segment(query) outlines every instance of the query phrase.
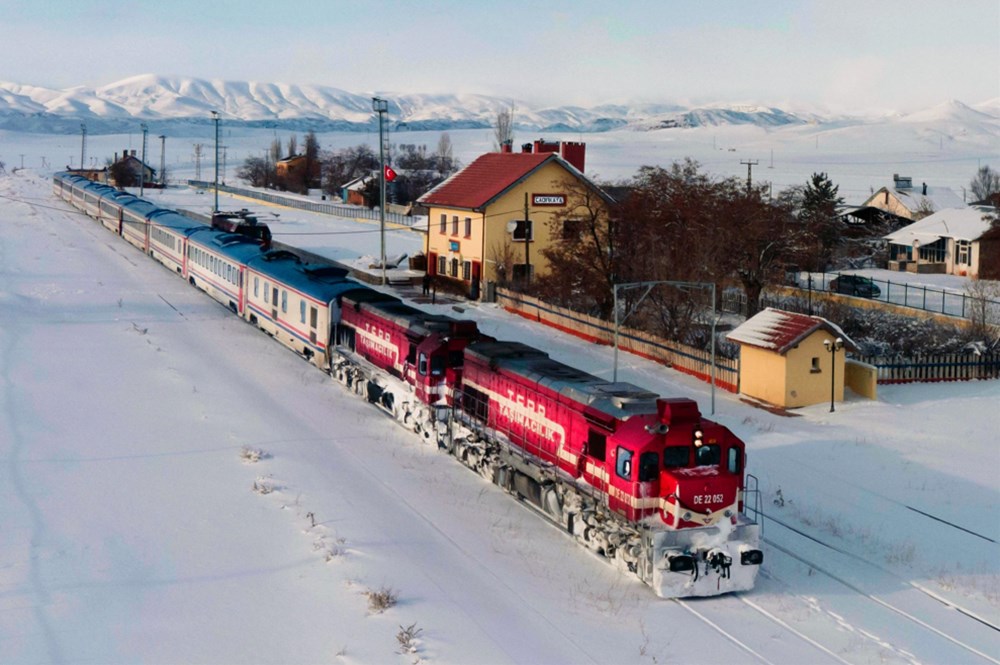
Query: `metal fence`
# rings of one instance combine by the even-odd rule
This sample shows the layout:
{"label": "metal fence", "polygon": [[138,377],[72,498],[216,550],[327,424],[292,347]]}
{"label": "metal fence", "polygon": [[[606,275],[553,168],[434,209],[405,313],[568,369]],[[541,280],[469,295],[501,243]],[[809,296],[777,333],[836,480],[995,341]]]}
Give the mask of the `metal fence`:
{"label": "metal fence", "polygon": [[[366,207],[308,201],[280,194],[236,187],[219,184],[219,191],[294,208],[351,219],[364,219],[377,221],[381,219],[378,209],[370,209]],[[426,223],[425,217],[407,215],[386,211],[385,220],[390,223],[413,228]],[[187,184],[191,187],[214,190],[216,184],[212,182],[188,180]]]}
{"label": "metal fence", "polygon": [[[859,296],[864,298],[927,311],[965,318],[974,318],[976,312],[986,312],[988,321],[1000,321],[1000,300],[985,299],[958,291],[872,278],[871,282],[878,288],[878,294],[871,297]],[[799,273],[791,276],[790,284],[808,292],[809,290],[838,293],[842,295],[853,295],[850,289],[839,284],[831,285],[832,280],[842,278],[842,273]]]}

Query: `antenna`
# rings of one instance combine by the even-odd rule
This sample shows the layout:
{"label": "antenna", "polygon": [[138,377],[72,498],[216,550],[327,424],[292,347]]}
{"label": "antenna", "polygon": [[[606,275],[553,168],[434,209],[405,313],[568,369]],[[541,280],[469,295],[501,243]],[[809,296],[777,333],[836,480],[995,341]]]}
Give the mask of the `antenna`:
{"label": "antenna", "polygon": [[82,122],[80,126],[81,130],[81,151],[80,166],[82,170],[85,164],[86,144],[86,138],[87,134],[86,125]]}

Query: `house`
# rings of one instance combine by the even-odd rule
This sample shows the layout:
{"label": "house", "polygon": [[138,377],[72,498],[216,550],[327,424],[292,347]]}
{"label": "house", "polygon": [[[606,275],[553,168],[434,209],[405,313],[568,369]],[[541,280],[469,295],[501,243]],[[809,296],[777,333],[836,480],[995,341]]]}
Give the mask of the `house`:
{"label": "house", "polygon": [[981,266],[987,265],[987,259],[995,249],[990,249],[984,257],[983,248],[996,246],[989,242],[992,236],[984,237],[990,229],[989,217],[996,214],[997,209],[990,206],[966,206],[942,210],[883,237],[889,243],[889,269],[920,273],[942,273],[974,277],[979,276]]}
{"label": "house", "polygon": [[292,155],[275,163],[276,175],[279,181],[288,184],[305,184],[310,185],[319,179],[320,162],[315,159],[309,160],[306,155]]}
{"label": "house", "polygon": [[371,182],[378,177],[376,173],[369,173],[358,177],[342,185],[341,190],[341,196],[344,202],[352,205],[365,206],[367,203],[365,199],[365,192],[369,187]]}
{"label": "house", "polygon": [[[147,187],[156,186],[156,170],[150,167],[137,157],[135,149],[130,150],[123,150],[121,160],[115,152],[114,161],[115,166],[111,169],[112,173],[120,163],[132,174],[134,182],[139,183],[141,176],[143,185]],[[113,186],[118,186],[118,182],[112,182]]]}
{"label": "house", "polygon": [[833,401],[842,401],[844,393],[846,351],[857,351],[856,345],[839,327],[822,317],[793,313],[768,307],[749,319],[727,335],[727,339],[740,344],[739,386],[741,394],[786,408],[799,407]]}
{"label": "house", "polygon": [[594,193],[598,206],[610,206],[614,200],[584,175],[585,144],[573,142],[548,142],[540,140],[522,145],[522,152],[514,153],[509,143],[499,152],[481,156],[418,199],[428,211],[429,226],[426,248],[429,274],[455,282],[475,298],[486,283],[525,280],[546,274],[549,269],[542,251],[562,237],[555,221],[570,222],[567,218],[578,203],[574,194],[584,188]]}
{"label": "house", "polygon": [[874,207],[907,219],[916,220],[936,211],[948,208],[961,208],[966,203],[948,187],[931,187],[924,183],[914,189],[911,177],[894,174],[892,187],[882,187],[865,200],[860,207]]}
{"label": "house", "polygon": [[109,177],[108,168],[104,167],[100,169],[92,168],[75,169],[67,167],[66,172],[73,175],[78,175],[98,183],[105,184],[109,184]]}

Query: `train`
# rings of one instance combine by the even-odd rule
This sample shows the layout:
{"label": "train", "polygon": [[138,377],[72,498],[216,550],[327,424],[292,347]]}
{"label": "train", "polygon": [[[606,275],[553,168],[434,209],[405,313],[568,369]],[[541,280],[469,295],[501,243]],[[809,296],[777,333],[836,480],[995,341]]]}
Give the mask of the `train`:
{"label": "train", "polygon": [[746,444],[725,426],[702,415],[694,399],[665,397],[628,382],[611,382],[551,358],[544,350],[483,334],[474,320],[427,312],[352,278],[342,267],[306,262],[288,249],[265,249],[257,238],[213,228],[142,199],[68,172],[53,176],[53,192],[242,318],[278,341],[417,434],[518,499],[585,546],[666,598],[711,596],[752,589],[762,563],[760,501],[756,478],[746,471]]}

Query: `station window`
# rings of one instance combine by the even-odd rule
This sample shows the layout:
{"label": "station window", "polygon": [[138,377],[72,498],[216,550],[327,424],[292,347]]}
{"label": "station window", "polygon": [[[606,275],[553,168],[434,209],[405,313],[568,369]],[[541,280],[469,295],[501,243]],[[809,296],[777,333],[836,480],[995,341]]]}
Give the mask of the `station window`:
{"label": "station window", "polygon": [[452,216],[452,228],[451,235],[458,235],[459,231],[459,219],[457,215]]}
{"label": "station window", "polygon": [[440,217],[440,222],[439,231],[442,235],[447,233],[447,215],[442,213]]}
{"label": "station window", "polygon": [[466,260],[463,264],[463,280],[471,280],[471,262]]}
{"label": "station window", "polygon": [[447,268],[447,258],[444,256],[440,256],[438,259],[438,274],[445,275]]}
{"label": "station window", "polygon": [[469,216],[464,219],[464,235],[466,238],[470,238],[472,234],[472,220]]}
{"label": "station window", "polygon": [[459,263],[458,259],[451,259],[451,276],[457,277],[459,272]]}
{"label": "station window", "polygon": [[820,357],[811,357],[811,366],[810,373],[821,373],[820,361]]}

